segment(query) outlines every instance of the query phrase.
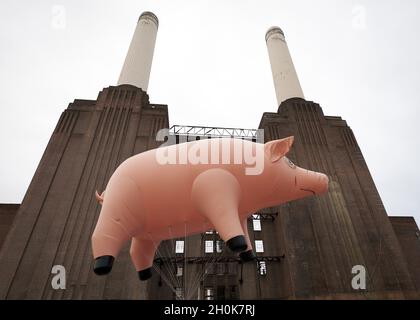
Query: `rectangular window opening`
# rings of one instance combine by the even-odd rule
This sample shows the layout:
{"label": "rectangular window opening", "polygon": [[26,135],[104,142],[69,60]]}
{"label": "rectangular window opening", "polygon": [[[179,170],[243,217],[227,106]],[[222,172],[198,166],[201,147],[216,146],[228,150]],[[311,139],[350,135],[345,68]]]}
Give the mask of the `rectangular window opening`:
{"label": "rectangular window opening", "polygon": [[256,231],[261,231],[261,220],[259,219],[253,219],[253,230]]}
{"label": "rectangular window opening", "polygon": [[176,241],[175,252],[176,253],[180,254],[184,253],[184,241]]}
{"label": "rectangular window opening", "polygon": [[181,266],[177,266],[177,269],[176,276],[179,277],[183,276],[183,267]]}
{"label": "rectangular window opening", "polygon": [[224,245],[224,242],[221,240],[217,240],[216,243],[216,252],[218,253],[222,253]]}
{"label": "rectangular window opening", "polygon": [[255,240],[255,249],[257,253],[263,253],[264,251],[264,249],[263,240]]}
{"label": "rectangular window opening", "polygon": [[206,287],[204,290],[204,299],[207,300],[214,300],[214,289],[211,287]]}
{"label": "rectangular window opening", "polygon": [[212,240],[206,240],[205,243],[205,253],[213,253],[214,251],[214,245]]}

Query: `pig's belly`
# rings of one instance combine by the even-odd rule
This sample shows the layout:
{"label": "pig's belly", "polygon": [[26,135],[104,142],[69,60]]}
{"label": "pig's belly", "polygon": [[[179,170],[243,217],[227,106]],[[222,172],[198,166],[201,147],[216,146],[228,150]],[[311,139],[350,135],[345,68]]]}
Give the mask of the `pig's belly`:
{"label": "pig's belly", "polygon": [[141,233],[138,237],[148,240],[152,240],[155,242],[172,239],[188,237],[189,236],[202,233],[206,231],[214,229],[214,228],[210,223],[206,223],[194,221],[189,221],[185,223],[182,222],[168,226],[167,225],[156,227],[155,229]]}
{"label": "pig's belly", "polygon": [[146,209],[144,222],[145,222],[143,232],[147,233],[148,238],[152,237],[156,239],[163,240],[188,236],[189,235],[200,233],[213,228],[206,217],[197,212],[193,206],[190,199],[190,191],[187,195],[181,192],[176,192],[175,194],[167,195],[161,190],[160,195],[162,198],[157,201],[148,201],[152,195],[145,195],[145,205]]}

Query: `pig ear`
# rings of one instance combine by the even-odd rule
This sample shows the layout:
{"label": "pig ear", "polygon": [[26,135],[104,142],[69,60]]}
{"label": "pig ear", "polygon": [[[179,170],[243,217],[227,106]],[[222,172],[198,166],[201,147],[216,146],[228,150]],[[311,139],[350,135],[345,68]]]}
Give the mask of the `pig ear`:
{"label": "pig ear", "polygon": [[265,143],[264,148],[266,154],[271,160],[271,162],[276,162],[288,153],[292,145],[294,140],[294,136],[289,136],[291,137],[283,138],[285,139],[276,140]]}

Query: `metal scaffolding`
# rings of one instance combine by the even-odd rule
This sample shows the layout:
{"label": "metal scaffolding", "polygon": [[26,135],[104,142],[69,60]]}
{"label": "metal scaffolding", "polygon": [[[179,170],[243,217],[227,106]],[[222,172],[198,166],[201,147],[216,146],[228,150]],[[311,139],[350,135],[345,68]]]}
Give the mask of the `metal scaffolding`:
{"label": "metal scaffolding", "polygon": [[[196,263],[199,264],[205,264],[209,262],[219,263],[224,262],[233,262],[242,263],[239,257],[225,257],[215,258],[211,256],[206,256],[190,257],[178,256],[180,257],[161,257],[154,259],[154,263],[159,265],[167,263],[174,264],[182,263],[186,262],[190,264]],[[280,256],[260,256],[256,257],[255,261],[279,262],[286,256],[282,255]]]}
{"label": "metal scaffolding", "polygon": [[188,136],[213,137],[225,137],[246,139],[258,141],[257,140],[259,137],[259,130],[255,129],[230,128],[216,127],[190,126],[186,125],[174,125],[169,128],[169,135]]}

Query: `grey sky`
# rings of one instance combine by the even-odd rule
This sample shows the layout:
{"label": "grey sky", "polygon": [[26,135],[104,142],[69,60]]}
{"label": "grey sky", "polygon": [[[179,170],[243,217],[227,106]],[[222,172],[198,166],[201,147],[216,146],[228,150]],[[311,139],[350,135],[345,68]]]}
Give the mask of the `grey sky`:
{"label": "grey sky", "polygon": [[420,2],[415,0],[393,1],[246,1],[242,0],[204,1],[73,1],[21,1],[1,0],[0,5],[0,168],[0,202],[21,202],[61,112],[75,99],[95,99],[101,88],[116,84],[139,14],[147,9],[159,16],[160,24],[148,92],[151,102],[169,104],[170,124],[206,125],[257,128],[263,111],[276,111],[276,100],[264,37],[269,26],[278,25],[283,29],[306,99],[320,103],[326,115],[341,115],[353,129],[389,215],[414,215],[420,222],[420,171],[417,166],[420,162],[418,131],[420,48],[418,35]]}

